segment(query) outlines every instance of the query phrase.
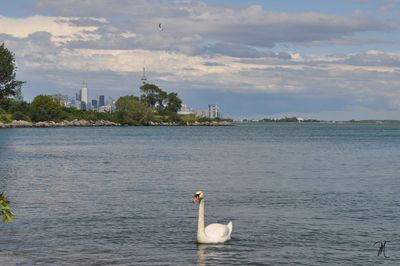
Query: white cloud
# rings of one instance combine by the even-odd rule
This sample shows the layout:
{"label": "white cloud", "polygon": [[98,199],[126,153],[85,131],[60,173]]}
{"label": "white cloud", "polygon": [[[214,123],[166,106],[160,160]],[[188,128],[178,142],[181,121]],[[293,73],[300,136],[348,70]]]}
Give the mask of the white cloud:
{"label": "white cloud", "polygon": [[[353,91],[354,94],[377,94],[400,98],[400,96],[396,96],[398,82],[396,78],[400,70],[399,66],[393,65],[393,60],[399,60],[400,54],[394,53],[373,52],[336,56],[291,54],[292,59],[280,59],[276,57],[266,57],[251,59],[239,59],[228,56],[192,56],[184,53],[160,51],[152,51],[139,49],[129,50],[95,49],[70,49],[55,46],[45,34],[33,34],[24,39],[13,40],[10,44],[18,48],[17,57],[20,68],[47,71],[56,69],[70,71],[129,73],[140,73],[144,65],[154,78],[173,84],[197,84],[201,87],[216,87],[226,90],[236,91],[283,92],[288,93],[306,91],[317,88],[322,92],[327,87],[335,87],[337,92],[341,90]],[[374,56],[374,60],[361,60],[362,64],[354,64],[352,58],[361,58]],[[376,64],[381,58],[381,65]],[[378,90],[383,85],[385,89]],[[214,62],[211,66],[210,61]]]}
{"label": "white cloud", "polygon": [[[54,17],[44,16],[33,16],[22,18],[14,18],[2,16],[0,14],[0,33],[10,35],[19,38],[25,38],[36,32],[47,32],[51,34],[53,41],[57,43],[75,40],[91,40],[99,38],[99,35],[94,32],[99,28],[96,26],[77,26],[71,23],[77,18]],[[94,21],[105,22],[105,19],[91,18],[86,18]]]}

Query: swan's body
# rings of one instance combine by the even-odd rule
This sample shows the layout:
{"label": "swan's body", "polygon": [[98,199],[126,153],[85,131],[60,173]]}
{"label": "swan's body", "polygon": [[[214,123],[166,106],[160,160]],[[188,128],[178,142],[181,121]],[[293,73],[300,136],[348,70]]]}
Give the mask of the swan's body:
{"label": "swan's body", "polygon": [[222,243],[226,241],[230,240],[230,236],[232,231],[232,222],[230,222],[226,225],[217,223],[211,224],[205,227],[204,216],[204,197],[202,192],[197,192],[194,198],[194,203],[198,200],[200,201],[198,213],[197,241],[198,243],[207,244],[211,244]]}

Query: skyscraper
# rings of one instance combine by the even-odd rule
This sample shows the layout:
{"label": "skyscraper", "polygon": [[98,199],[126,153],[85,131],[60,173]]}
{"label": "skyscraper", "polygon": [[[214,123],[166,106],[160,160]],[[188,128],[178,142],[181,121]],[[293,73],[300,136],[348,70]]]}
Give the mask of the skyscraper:
{"label": "skyscraper", "polygon": [[80,93],[80,100],[82,105],[82,109],[86,110],[88,105],[88,89],[86,87],[82,87],[84,88],[81,88]]}
{"label": "skyscraper", "polygon": [[208,118],[212,118],[212,119],[216,118],[220,118],[221,116],[220,111],[217,105],[215,104],[209,104],[208,107]]}
{"label": "skyscraper", "polygon": [[93,109],[97,110],[98,106],[98,101],[96,99],[92,99],[91,103],[92,101],[92,105]]}
{"label": "skyscraper", "polygon": [[105,96],[103,95],[99,95],[98,98],[97,103],[99,109],[100,107],[105,105]]}

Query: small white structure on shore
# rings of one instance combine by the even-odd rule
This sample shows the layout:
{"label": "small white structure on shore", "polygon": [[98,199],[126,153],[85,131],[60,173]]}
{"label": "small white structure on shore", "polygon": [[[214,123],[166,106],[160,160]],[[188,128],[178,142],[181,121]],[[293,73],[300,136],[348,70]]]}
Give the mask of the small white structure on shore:
{"label": "small white structure on shore", "polygon": [[178,115],[190,115],[195,113],[187,106],[188,105],[182,103],[180,110],[178,111]]}
{"label": "small white structure on shore", "polygon": [[218,106],[219,105],[214,104],[210,104],[208,105],[208,109],[202,110],[196,109],[194,110],[186,105],[187,104],[182,103],[181,108],[178,112],[178,115],[189,115],[193,114],[197,116],[198,117],[202,117],[214,119],[215,118],[222,118],[222,115]]}

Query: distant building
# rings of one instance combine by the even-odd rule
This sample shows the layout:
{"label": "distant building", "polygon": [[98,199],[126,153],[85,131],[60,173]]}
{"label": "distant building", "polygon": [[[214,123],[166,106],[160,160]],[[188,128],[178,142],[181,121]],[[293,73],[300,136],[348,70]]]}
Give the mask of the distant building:
{"label": "distant building", "polygon": [[96,99],[92,99],[91,103],[94,110],[97,110],[98,108],[98,104],[96,103],[98,103]]}
{"label": "distant building", "polygon": [[194,113],[187,105],[182,103],[181,106],[180,110],[178,111],[178,115],[187,115],[194,114]]}
{"label": "distant building", "polygon": [[115,110],[115,101],[112,97],[108,97],[105,103],[101,107],[98,103],[98,111],[101,112],[113,112],[111,111]]}
{"label": "distant building", "polygon": [[99,112],[111,112],[112,110],[112,106],[108,105],[104,105],[98,108]]}
{"label": "distant building", "polygon": [[219,108],[216,104],[209,104],[208,107],[208,118],[214,119],[215,118],[221,118],[221,114]]}
{"label": "distant building", "polygon": [[86,106],[86,110],[93,110],[93,108],[91,102],[92,101],[89,101]]}
{"label": "distant building", "polygon": [[82,108],[82,104],[80,100],[76,100],[75,103],[74,107],[78,110],[81,110]]}
{"label": "distant building", "polygon": [[194,110],[195,115],[199,117],[208,117],[208,110]]}
{"label": "distant building", "polygon": [[112,97],[108,96],[106,101],[105,105],[112,106],[114,101]]}
{"label": "distant building", "polygon": [[82,110],[86,110],[88,107],[88,89],[85,87],[80,89],[80,99],[79,99],[81,102],[81,108]]}
{"label": "distant building", "polygon": [[52,96],[56,101],[60,103],[60,105],[64,106],[64,107],[68,106],[68,96],[60,94],[56,94]]}
{"label": "distant building", "polygon": [[66,108],[67,107],[75,107],[75,103],[76,99],[75,97],[68,97],[67,102]]}
{"label": "distant building", "polygon": [[97,101],[97,107],[99,108],[105,105],[105,96],[103,95],[99,95]]}

